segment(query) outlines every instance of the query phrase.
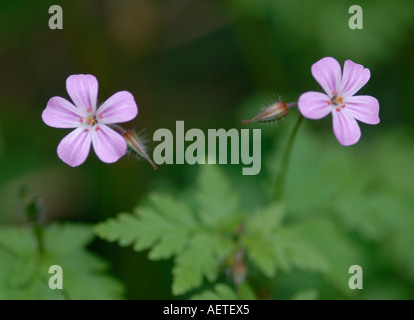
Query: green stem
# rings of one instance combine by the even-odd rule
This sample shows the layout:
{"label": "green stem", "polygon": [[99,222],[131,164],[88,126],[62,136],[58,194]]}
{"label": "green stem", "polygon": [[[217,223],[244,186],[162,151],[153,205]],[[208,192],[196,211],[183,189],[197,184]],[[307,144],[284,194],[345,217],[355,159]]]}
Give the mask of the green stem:
{"label": "green stem", "polygon": [[27,185],[22,185],[19,191],[19,196],[23,204],[26,216],[32,228],[34,235],[36,239],[39,257],[42,257],[45,251],[44,245],[43,232],[44,234],[43,227],[39,221],[40,219],[41,210],[38,203],[38,197],[32,193]]}
{"label": "green stem", "polygon": [[288,169],[289,162],[290,156],[294,141],[301,123],[302,123],[303,117],[304,116],[300,115],[292,132],[289,138],[286,148],[285,148],[281,163],[276,181],[275,189],[274,190],[274,194],[275,200],[281,200],[283,197],[286,176]]}
{"label": "green stem", "polygon": [[244,232],[244,228],[241,224],[241,226],[239,226],[236,232],[237,242],[236,247],[236,251],[234,254],[233,264],[232,269],[233,281],[238,292],[240,284],[244,282],[246,278],[247,271],[247,267],[244,260],[245,258],[245,253],[243,247],[241,243],[241,238]]}
{"label": "green stem", "polygon": [[43,256],[44,252],[45,252],[44,243],[43,238],[44,240],[43,234],[44,234],[42,225],[36,222],[33,227],[34,234],[36,238],[37,245],[39,256]]}

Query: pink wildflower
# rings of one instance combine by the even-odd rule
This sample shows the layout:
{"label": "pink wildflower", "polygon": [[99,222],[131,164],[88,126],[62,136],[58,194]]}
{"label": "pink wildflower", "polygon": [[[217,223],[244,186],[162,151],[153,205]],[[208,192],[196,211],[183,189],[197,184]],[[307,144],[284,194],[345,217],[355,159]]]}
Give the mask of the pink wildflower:
{"label": "pink wildflower", "polygon": [[298,108],[304,117],[312,119],[320,119],[332,112],[333,126],[333,130],[337,139],[342,145],[347,146],[355,144],[360,139],[361,133],[357,120],[365,123],[374,125],[380,123],[379,114],[379,104],[377,99],[371,96],[364,95],[354,96],[370,79],[370,70],[349,60],[345,61],[342,75],[340,65],[334,58],[326,57],[313,64],[311,70],[313,76],[320,85],[324,89],[325,93],[315,92],[307,92],[301,95],[298,102]]}
{"label": "pink wildflower", "polygon": [[127,144],[122,135],[110,128],[108,125],[130,121],[138,115],[138,108],[131,93],[124,91],[118,92],[113,95],[98,108],[97,107],[98,81],[93,75],[70,75],[66,82],[66,89],[74,104],[63,98],[59,97],[51,97],[42,115],[43,121],[49,126],[57,128],[75,128],[72,132],[62,139],[56,150],[60,159],[72,167],[78,166],[84,162],[88,155],[92,143],[95,152],[99,159],[106,163],[113,163],[120,159],[127,152]]}

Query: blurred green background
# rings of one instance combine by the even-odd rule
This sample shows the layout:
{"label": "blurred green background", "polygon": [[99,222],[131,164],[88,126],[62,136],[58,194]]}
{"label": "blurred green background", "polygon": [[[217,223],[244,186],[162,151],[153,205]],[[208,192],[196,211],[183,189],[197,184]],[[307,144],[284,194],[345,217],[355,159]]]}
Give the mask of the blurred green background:
{"label": "blurred green background", "polygon": [[[374,126],[361,124],[362,138],[356,146],[344,148],[338,144],[332,132],[330,116],[320,121],[306,121],[297,138],[288,175],[286,201],[290,219],[309,219],[314,225],[314,238],[320,233],[337,233],[344,241],[332,248],[331,255],[343,257],[353,250],[358,251],[365,271],[364,289],[351,295],[335,289],[313,275],[299,272],[278,275],[274,285],[274,298],[286,298],[304,283],[319,287],[322,299],[349,298],[373,299],[414,298],[414,187],[413,101],[414,75],[414,2],[409,0],[343,1],[317,0],[88,0],[55,1],[1,0],[0,6],[0,225],[23,223],[17,196],[19,186],[26,183],[41,196],[44,213],[43,221],[77,221],[97,223],[124,211],[129,211],[151,191],[161,190],[173,193],[191,184],[200,168],[187,165],[162,165],[155,173],[148,163],[127,156],[112,165],[102,164],[92,152],[84,165],[74,169],[61,162],[56,153],[57,144],[70,130],[50,128],[41,121],[41,114],[51,96],[68,97],[64,82],[70,74],[93,73],[99,81],[99,100],[103,101],[117,91],[128,90],[134,95],[139,107],[139,116],[125,127],[145,132],[149,146],[153,148],[152,133],[159,128],[170,128],[174,133],[176,120],[184,120],[186,128],[241,128],[240,120],[253,117],[263,106],[280,98],[288,102],[295,101],[305,91],[319,89],[310,72],[310,66],[322,57],[333,56],[342,64],[348,58],[371,69],[371,80],[359,93],[375,96],[379,100],[381,124]],[[145,255],[96,239],[89,248],[110,261],[112,273],[126,285],[128,299],[171,299],[171,261],[150,262]],[[291,110],[290,116],[274,125],[253,125],[248,128],[262,128],[262,172],[257,176],[241,176],[241,165],[222,166],[243,198],[247,210],[268,198],[266,192],[278,163],[277,159],[298,116],[298,110]],[[364,30],[350,30],[348,9],[353,3],[363,6]],[[49,30],[49,6],[59,4],[63,9],[63,30]],[[335,222],[335,228],[325,227],[328,220]],[[348,264],[337,268],[347,274]]]}

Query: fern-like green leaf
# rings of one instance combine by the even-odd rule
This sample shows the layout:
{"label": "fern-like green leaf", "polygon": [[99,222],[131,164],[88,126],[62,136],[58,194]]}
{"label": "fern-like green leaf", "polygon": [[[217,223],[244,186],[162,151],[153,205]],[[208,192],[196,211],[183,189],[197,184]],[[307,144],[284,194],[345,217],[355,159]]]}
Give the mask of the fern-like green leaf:
{"label": "fern-like green leaf", "polygon": [[196,198],[198,203],[197,212],[204,225],[212,228],[221,230],[226,229],[227,226],[233,227],[232,221],[233,222],[237,223],[238,199],[237,193],[233,190],[228,180],[222,173],[217,166],[211,165],[203,167],[199,175],[196,193]]}
{"label": "fern-like green leaf", "polygon": [[218,264],[219,258],[216,252],[216,240],[207,234],[201,234],[196,235],[189,240],[189,246],[181,253],[177,256],[173,270],[173,287],[172,285],[173,294],[177,295],[182,294],[190,290],[199,287],[202,283],[204,275],[208,280],[213,281],[216,279],[218,272]]}
{"label": "fern-like green leaf", "polygon": [[[85,250],[85,246],[92,240],[93,234],[90,226],[70,224],[53,224],[44,228],[44,250],[42,254],[38,252],[35,238],[32,231],[29,227],[0,227],[0,299],[105,299],[117,299],[122,297],[124,288],[120,283],[105,273],[108,264],[93,254]],[[51,265],[58,265],[62,267],[63,277],[63,290],[53,290],[49,288],[49,278],[53,275],[48,273]]]}
{"label": "fern-like green leaf", "polygon": [[173,279],[172,290],[174,295],[180,295],[201,285],[205,279],[212,281],[216,279],[223,261],[235,248],[234,233],[240,224],[243,214],[237,207],[238,202],[236,193],[232,190],[229,182],[216,166],[204,166],[199,177],[195,203],[196,208],[192,208],[182,200],[173,198],[168,195],[154,194],[150,196],[147,204],[137,207],[132,214],[122,214],[117,217],[95,226],[95,231],[100,237],[110,241],[117,241],[121,245],[133,245],[134,250],[139,251],[149,249],[149,258],[153,260],[166,259],[174,257]]}
{"label": "fern-like green leaf", "polygon": [[150,206],[142,206],[135,209],[135,214],[121,214],[115,219],[111,219],[95,226],[95,232],[101,237],[109,241],[118,241],[120,245],[125,246],[133,244],[135,251],[141,251],[147,249],[151,249],[149,256],[151,260],[167,259],[180,252],[191,233],[197,226],[195,219],[189,207],[179,200],[176,200],[166,195],[154,194],[150,196]]}
{"label": "fern-like green leaf", "polygon": [[271,205],[256,212],[247,219],[245,229],[245,233],[242,238],[242,245],[246,248],[248,257],[267,277],[273,277],[278,269],[288,271],[294,267],[304,270],[327,272],[329,268],[329,264],[326,260],[312,244],[307,242],[301,234],[293,231],[287,227],[282,228],[281,224],[284,216],[284,208],[275,202]]}

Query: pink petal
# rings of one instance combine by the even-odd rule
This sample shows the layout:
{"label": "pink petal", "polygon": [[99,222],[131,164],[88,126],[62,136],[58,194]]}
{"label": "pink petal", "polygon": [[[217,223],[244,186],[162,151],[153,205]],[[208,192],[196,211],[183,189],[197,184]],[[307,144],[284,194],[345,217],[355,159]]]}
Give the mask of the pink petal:
{"label": "pink petal", "polygon": [[127,150],[127,146],[126,142],[122,136],[114,130],[103,124],[98,126],[91,130],[93,147],[96,154],[100,160],[106,163],[112,163],[117,161],[123,156],[124,156]]}
{"label": "pink petal", "polygon": [[320,119],[326,116],[331,112],[332,108],[329,104],[330,100],[327,95],[319,92],[306,92],[299,97],[298,103],[298,107],[302,115],[307,118],[312,119]]}
{"label": "pink petal", "polygon": [[80,120],[84,117],[83,110],[81,110],[76,107],[71,103],[65,99],[60,97],[53,97],[49,100],[45,109],[42,114],[42,118],[45,123],[49,126],[57,128],[77,128],[80,124]]}
{"label": "pink petal", "polygon": [[380,123],[379,114],[379,103],[377,99],[371,96],[354,96],[343,99],[347,110],[351,115],[354,118],[365,123],[374,125]]}
{"label": "pink petal", "polygon": [[82,109],[86,111],[94,113],[96,109],[97,98],[98,90],[98,83],[96,78],[92,75],[72,75],[67,78],[66,85],[67,91],[72,100],[77,107]]}
{"label": "pink petal", "polygon": [[129,121],[135,118],[138,113],[137,105],[132,94],[126,91],[122,91],[114,94],[102,104],[99,108],[96,115],[100,118],[99,121],[105,124],[120,123]]}
{"label": "pink petal", "polygon": [[333,123],[333,130],[335,135],[337,139],[342,145],[347,146],[355,144],[360,139],[361,133],[360,129],[357,122],[351,115],[346,112],[346,109],[342,109],[339,111],[332,111]]}
{"label": "pink petal", "polygon": [[58,146],[57,152],[60,159],[67,164],[73,167],[75,167],[83,163],[86,159],[89,153],[91,142],[91,137],[90,133],[83,128],[77,128],[65,137],[62,140]]}
{"label": "pink petal", "polygon": [[357,92],[367,83],[370,78],[370,70],[366,68],[359,64],[354,63],[350,60],[346,60],[344,66],[343,74],[341,82],[341,86],[340,91],[343,97],[348,97],[353,95]]}
{"label": "pink petal", "polygon": [[327,58],[323,58],[312,65],[311,70],[312,74],[315,79],[321,86],[330,98],[334,96],[333,92],[337,90],[340,84],[341,78],[341,68],[338,62],[334,58],[330,57],[325,57]]}

